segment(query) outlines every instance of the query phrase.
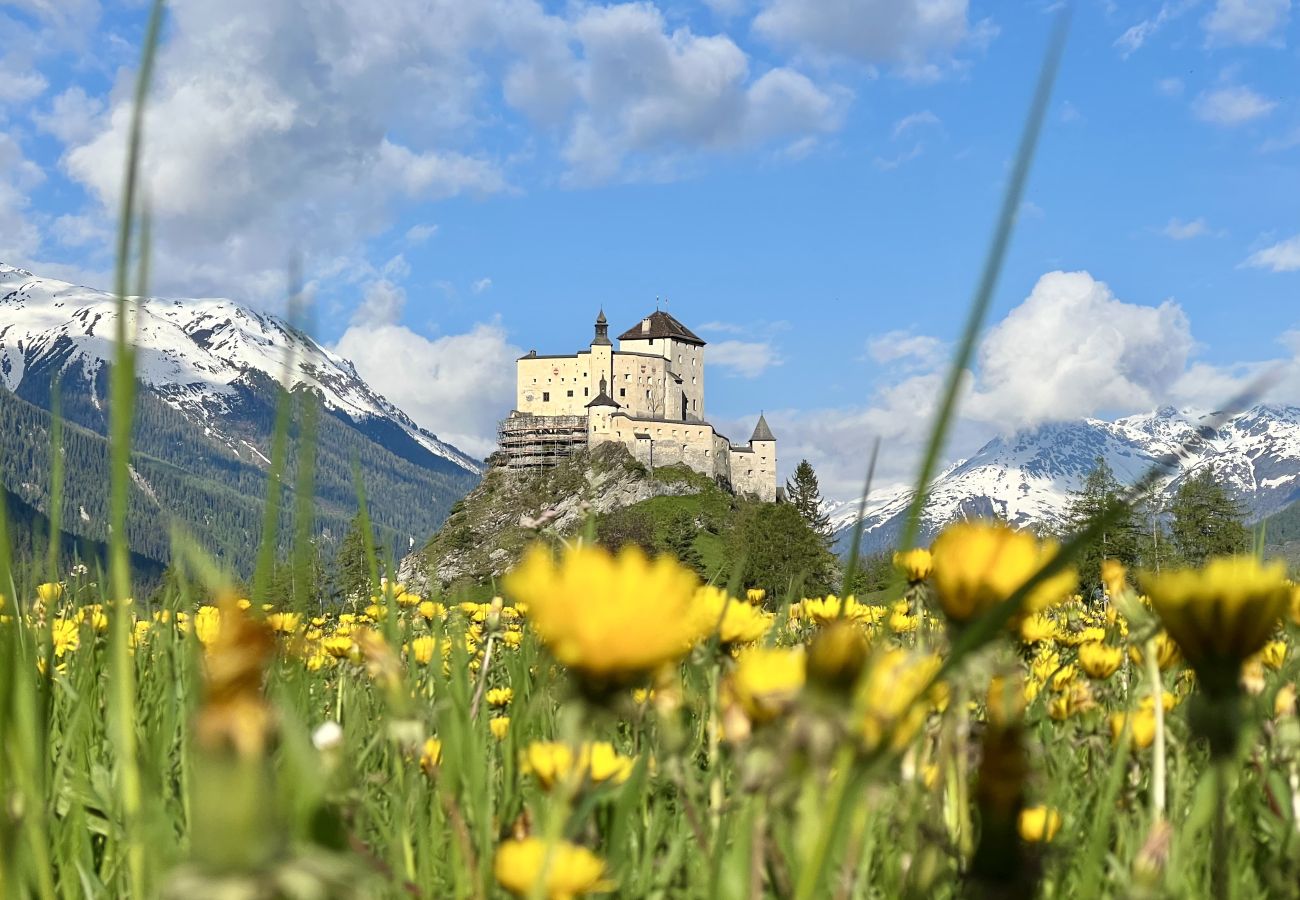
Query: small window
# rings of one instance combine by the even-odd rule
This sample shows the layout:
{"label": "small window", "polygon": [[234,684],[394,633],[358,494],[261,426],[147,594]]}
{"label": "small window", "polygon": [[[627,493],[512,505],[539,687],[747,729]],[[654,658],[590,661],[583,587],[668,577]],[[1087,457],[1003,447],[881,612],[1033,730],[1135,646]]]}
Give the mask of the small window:
{"label": "small window", "polygon": [[698,401],[696,400],[692,400],[692,409],[694,410],[698,410]]}
{"label": "small window", "polygon": [[619,392],[620,397],[626,397],[626,388],[621,388],[620,387]]}
{"label": "small window", "polygon": [[590,396],[589,395],[589,389],[588,387],[584,387],[584,397]]}
{"label": "small window", "polygon": [[649,399],[651,395],[651,393],[649,389],[647,389],[646,392],[646,398]]}
{"label": "small window", "polygon": [[625,381],[630,381],[631,377],[631,373],[625,373]]}
{"label": "small window", "polygon": [[542,397],[543,402],[549,402],[550,396],[549,392],[543,392]]}
{"label": "small window", "polygon": [[652,338],[648,340],[648,345],[652,347],[654,346],[654,339]]}
{"label": "small window", "polygon": [[574,395],[574,391],[572,390],[568,390],[567,393],[567,397],[572,398]]}

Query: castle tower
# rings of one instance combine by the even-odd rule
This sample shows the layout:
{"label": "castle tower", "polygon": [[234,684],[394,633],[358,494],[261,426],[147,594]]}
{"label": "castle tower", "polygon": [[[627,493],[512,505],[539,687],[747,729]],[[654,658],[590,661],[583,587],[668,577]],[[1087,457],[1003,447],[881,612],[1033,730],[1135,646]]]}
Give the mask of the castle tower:
{"label": "castle tower", "polygon": [[749,442],[752,453],[750,462],[753,472],[748,490],[758,496],[759,499],[768,502],[775,502],[777,485],[777,462],[776,439],[770,429],[764,415],[761,414]]}
{"label": "castle tower", "polygon": [[590,393],[594,396],[606,395],[607,386],[612,383],[614,377],[613,368],[613,345],[608,336],[608,323],[602,307],[595,321],[593,340],[590,345],[590,363],[589,367]]}

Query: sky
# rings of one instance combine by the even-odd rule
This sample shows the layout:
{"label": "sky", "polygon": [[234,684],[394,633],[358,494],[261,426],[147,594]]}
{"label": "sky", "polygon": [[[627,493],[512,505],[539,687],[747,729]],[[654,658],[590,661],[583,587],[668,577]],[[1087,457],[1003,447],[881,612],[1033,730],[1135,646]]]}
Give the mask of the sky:
{"label": "sky", "polygon": [[[783,475],[806,456],[833,499],[859,494],[872,441],[881,439],[879,485],[903,484],[913,472],[953,343],[961,330],[1059,3],[946,0],[721,0],[609,3],[520,0],[176,0],[170,2],[145,124],[146,195],[153,221],[152,294],[226,297],[271,310],[283,309],[288,270],[299,260],[313,302],[311,330],[421,424],[473,454],[486,454],[514,396],[513,360],[528,350],[558,354],[586,347],[598,308],[620,332],[660,304],[708,341],[706,415],[736,442],[745,440],[762,410],[776,433]],[[1056,419],[1136,413],[1166,404],[1212,409],[1264,370],[1280,373],[1268,399],[1300,405],[1300,13],[1289,0],[1079,1],[1033,169],[947,456],[966,456],[992,436]],[[130,106],[147,13],[143,0],[0,0],[0,261],[95,287],[111,286],[112,244]]]}

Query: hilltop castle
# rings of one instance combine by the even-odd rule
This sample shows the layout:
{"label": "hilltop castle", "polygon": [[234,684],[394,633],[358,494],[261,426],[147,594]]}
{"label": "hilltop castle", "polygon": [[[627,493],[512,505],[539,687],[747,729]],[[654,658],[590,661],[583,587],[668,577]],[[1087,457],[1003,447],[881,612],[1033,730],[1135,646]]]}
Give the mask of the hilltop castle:
{"label": "hilltop castle", "polygon": [[736,493],[774,502],[777,494],[776,441],[762,414],[747,445],[735,446],[704,419],[704,341],[667,312],[655,311],[619,336],[619,347],[616,351],[608,335],[608,324],[602,309],[595,322],[595,334],[588,348],[571,355],[540,355],[534,350],[517,361],[517,406],[499,426],[499,441],[505,465],[513,470],[546,467],[579,450],[608,442],[622,442],[638,460],[651,467],[680,463],[713,478]]}

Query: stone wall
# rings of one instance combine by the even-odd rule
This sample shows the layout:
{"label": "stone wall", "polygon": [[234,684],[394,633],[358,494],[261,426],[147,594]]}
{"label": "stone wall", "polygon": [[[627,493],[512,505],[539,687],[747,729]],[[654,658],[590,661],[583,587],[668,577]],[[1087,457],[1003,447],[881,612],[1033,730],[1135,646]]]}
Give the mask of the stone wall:
{"label": "stone wall", "polygon": [[774,502],[776,497],[777,478],[776,471],[777,460],[775,441],[754,441],[750,445],[731,449],[730,454],[731,477],[733,489],[737,494],[754,496],[766,502]]}

